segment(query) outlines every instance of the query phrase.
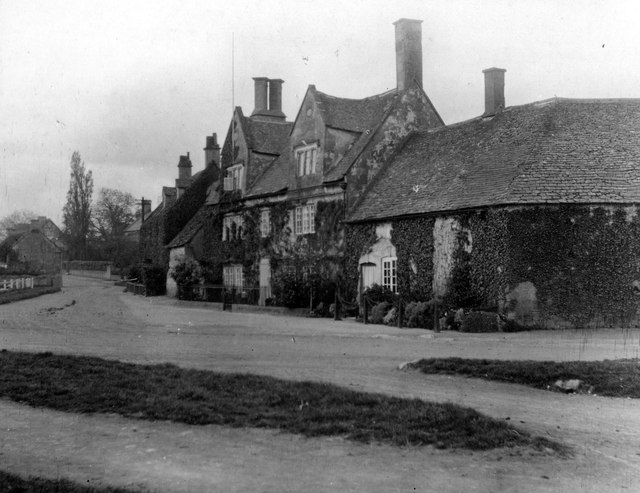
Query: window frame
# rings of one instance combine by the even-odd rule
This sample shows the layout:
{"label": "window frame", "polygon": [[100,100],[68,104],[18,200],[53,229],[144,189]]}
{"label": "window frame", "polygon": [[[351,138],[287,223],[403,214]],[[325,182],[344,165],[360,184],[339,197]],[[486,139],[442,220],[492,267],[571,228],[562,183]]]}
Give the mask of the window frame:
{"label": "window frame", "polygon": [[397,284],[397,257],[385,257],[381,259],[381,285],[390,289],[394,293],[398,293]]}
{"label": "window frame", "polygon": [[260,228],[261,238],[267,238],[271,233],[271,224],[270,209],[262,209],[260,219]]}
{"label": "window frame", "polygon": [[315,233],[315,203],[296,206],[294,212],[294,233],[298,235],[311,234]]}
{"label": "window frame", "polygon": [[298,177],[316,174],[318,170],[317,161],[319,146],[317,142],[300,146],[299,146],[294,149],[294,153],[296,165],[296,173]]}
{"label": "window frame", "polygon": [[223,266],[223,284],[226,289],[236,289],[240,290],[244,289],[244,275],[243,268],[242,264],[228,264]]}
{"label": "window frame", "polygon": [[[230,214],[223,217],[222,241],[229,241],[243,239],[244,235],[244,218],[242,214]],[[235,234],[231,234],[233,233],[232,227],[235,223],[236,229]]]}

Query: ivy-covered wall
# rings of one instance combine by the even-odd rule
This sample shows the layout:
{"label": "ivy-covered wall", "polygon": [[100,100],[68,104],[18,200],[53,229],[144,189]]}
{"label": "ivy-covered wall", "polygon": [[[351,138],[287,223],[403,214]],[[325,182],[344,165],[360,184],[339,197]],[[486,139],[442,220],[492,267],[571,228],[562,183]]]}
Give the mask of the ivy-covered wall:
{"label": "ivy-covered wall", "polygon": [[471,288],[481,302],[500,306],[503,312],[511,316],[518,313],[518,304],[533,301],[527,298],[534,297],[533,310],[522,322],[536,326],[629,326],[636,322],[640,299],[634,288],[640,281],[640,224],[636,208],[581,206],[549,206],[493,210],[465,215],[463,221],[471,237],[472,249],[468,258]]}
{"label": "ivy-covered wall", "polygon": [[[640,220],[637,207],[597,206],[534,206],[483,210],[440,217],[456,225],[458,244],[448,261],[449,278],[443,302],[449,308],[499,309],[504,315],[523,325],[538,327],[632,326],[639,322],[640,294]],[[439,262],[443,262],[443,255],[434,255],[434,232],[439,235],[435,217],[424,217],[394,221],[391,236],[397,255],[398,290],[406,300],[426,301],[433,297],[434,258]],[[355,296],[358,282],[358,261],[376,241],[375,223],[347,225],[344,274],[348,282],[350,296]]]}
{"label": "ivy-covered wall", "polygon": [[432,299],[434,237],[434,231],[435,217],[421,217],[419,218],[394,221],[391,237],[397,252],[397,270],[398,290],[407,301],[426,301]]}

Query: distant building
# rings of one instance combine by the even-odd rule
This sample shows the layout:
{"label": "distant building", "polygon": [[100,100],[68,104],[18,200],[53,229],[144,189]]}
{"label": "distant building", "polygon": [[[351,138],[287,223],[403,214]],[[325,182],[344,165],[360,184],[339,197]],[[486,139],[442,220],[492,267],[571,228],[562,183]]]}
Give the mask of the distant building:
{"label": "distant building", "polygon": [[0,267],[9,271],[22,272],[33,274],[42,273],[60,273],[62,264],[62,250],[40,230],[36,228],[25,230],[21,227],[18,231],[11,229],[8,236],[0,245]]}

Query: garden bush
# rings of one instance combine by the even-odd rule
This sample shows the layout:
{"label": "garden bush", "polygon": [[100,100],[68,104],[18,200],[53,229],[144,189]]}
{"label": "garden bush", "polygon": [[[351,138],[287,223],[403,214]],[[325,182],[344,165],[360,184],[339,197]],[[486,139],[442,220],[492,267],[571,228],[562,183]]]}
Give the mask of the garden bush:
{"label": "garden bush", "polygon": [[392,306],[388,301],[383,301],[373,306],[371,311],[370,318],[369,322],[376,324],[384,324],[384,318],[387,314]]}
{"label": "garden bush", "polygon": [[404,323],[406,327],[413,328],[432,328],[433,322],[432,320],[433,316],[433,302],[411,302],[406,305],[404,313]]}
{"label": "garden bush", "polygon": [[460,326],[460,332],[477,333],[499,332],[500,330],[499,318],[497,314],[489,312],[474,311],[466,314]]}
{"label": "garden bush", "polygon": [[147,296],[155,296],[164,294],[166,291],[166,272],[164,267],[160,265],[144,264],[142,268],[142,281],[145,286],[145,291]]}
{"label": "garden bush", "polygon": [[389,288],[376,284],[373,285],[364,290],[363,296],[367,299],[374,304],[378,304],[383,302],[387,302],[393,305],[398,297],[397,293],[393,293]]}

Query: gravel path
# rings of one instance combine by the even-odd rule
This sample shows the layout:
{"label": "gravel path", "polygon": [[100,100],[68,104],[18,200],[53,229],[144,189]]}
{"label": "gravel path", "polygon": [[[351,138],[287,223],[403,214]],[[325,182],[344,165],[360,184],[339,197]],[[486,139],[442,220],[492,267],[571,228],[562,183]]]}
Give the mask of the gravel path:
{"label": "gravel path", "polygon": [[340,439],[313,440],[261,430],[231,430],[219,427],[191,427],[162,422],[150,423],[109,416],[80,416],[32,409],[0,400],[0,462],[3,468],[23,474],[62,476],[85,482],[119,485],[142,485],[161,491],[640,491],[640,403],[636,400],[564,395],[474,379],[424,375],[396,370],[400,363],[422,357],[445,356],[522,359],[563,360],[638,357],[640,338],[639,330],[562,331],[510,334],[466,334],[385,327],[342,321],[224,312],[163,298],[144,298],[122,293],[122,289],[99,281],[66,277],[63,292],[0,307],[0,348],[92,355],[141,363],[172,362],[182,366],[226,371],[260,373],[291,379],[325,380],[351,388],[463,404],[531,431],[573,445],[576,457],[561,461],[523,451],[495,451],[486,453],[448,452],[351,444]]}

